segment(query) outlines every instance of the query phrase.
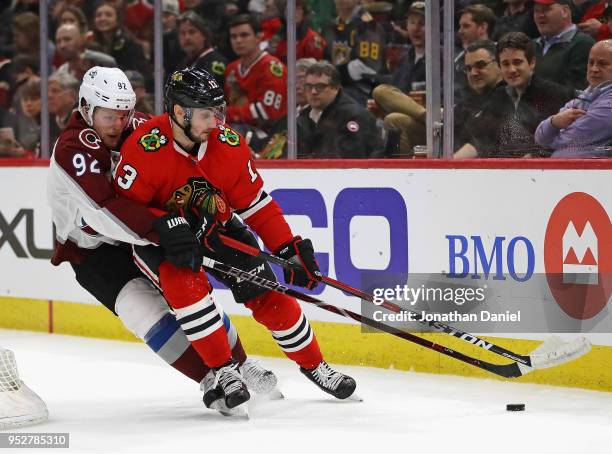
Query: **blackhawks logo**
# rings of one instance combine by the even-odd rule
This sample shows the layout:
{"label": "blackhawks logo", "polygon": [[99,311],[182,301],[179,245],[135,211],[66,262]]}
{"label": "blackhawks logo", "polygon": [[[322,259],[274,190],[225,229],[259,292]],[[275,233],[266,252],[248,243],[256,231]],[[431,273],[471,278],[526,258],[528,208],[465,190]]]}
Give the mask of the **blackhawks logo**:
{"label": "blackhawks logo", "polygon": [[211,67],[212,72],[217,75],[223,75],[225,72],[226,67],[223,61],[213,61]]}
{"label": "blackhawks logo", "polygon": [[278,61],[275,61],[275,60],[270,62],[270,70],[273,75],[277,77],[282,77],[283,75],[283,68],[282,64]]}
{"label": "blackhawks logo", "polygon": [[222,195],[220,190],[211,185],[204,177],[193,177],[188,179],[188,183],[174,190],[172,197],[166,202],[166,209],[170,212],[186,211],[188,210],[197,212],[199,214],[212,216],[219,220],[224,221],[228,219],[231,215],[229,208]]}
{"label": "blackhawks logo", "polygon": [[168,140],[166,136],[159,133],[161,132],[159,128],[154,128],[150,131],[139,138],[138,143],[143,147],[145,152],[153,152],[157,151],[160,147],[167,144]]}
{"label": "blackhawks logo", "polygon": [[240,137],[238,133],[231,129],[223,125],[219,125],[220,133],[217,137],[220,142],[225,143],[233,147],[240,145]]}

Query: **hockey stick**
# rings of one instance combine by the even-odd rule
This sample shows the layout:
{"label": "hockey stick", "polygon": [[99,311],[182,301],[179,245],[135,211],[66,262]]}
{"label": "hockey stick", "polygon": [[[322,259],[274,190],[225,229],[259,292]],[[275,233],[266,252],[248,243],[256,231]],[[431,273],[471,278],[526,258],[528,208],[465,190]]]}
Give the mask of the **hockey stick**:
{"label": "hockey stick", "polygon": [[[503,365],[499,365],[476,359],[465,354],[407,332],[395,330],[388,326],[375,320],[342,308],[327,304],[316,298],[286,287],[279,283],[268,280],[229,265],[204,257],[202,266],[267,289],[288,295],[300,300],[314,305],[322,309],[353,320],[424,347],[500,376],[507,378],[517,378],[530,372],[534,369],[516,362]],[[565,358],[566,361],[574,358]]]}
{"label": "hockey stick", "polygon": [[[423,320],[417,312],[405,309],[384,299],[380,304],[374,302],[374,296],[329,277],[321,275],[321,281],[330,286],[380,306],[397,313],[404,312],[408,314],[412,314],[415,321],[433,328],[438,331],[460,339],[471,344],[519,363],[523,369],[544,368],[552,367],[586,354],[592,346],[587,338],[580,337],[568,343],[558,344],[555,351],[534,353],[527,355],[521,355],[468,333],[440,322]],[[300,265],[263,251],[258,248],[248,245],[220,233],[219,238],[228,246],[252,256],[259,257],[286,268],[300,267]]]}
{"label": "hockey stick", "polygon": [[325,310],[356,321],[438,352],[506,378],[514,378],[523,375],[531,370],[531,367],[524,371],[515,363],[504,365],[498,365],[478,360],[469,356],[428,340],[409,333],[395,330],[377,321],[345,309],[328,304],[318,299],[286,287],[279,283],[262,278],[226,264],[204,257],[202,266],[259,286],[264,288],[291,296],[297,299],[314,305]]}

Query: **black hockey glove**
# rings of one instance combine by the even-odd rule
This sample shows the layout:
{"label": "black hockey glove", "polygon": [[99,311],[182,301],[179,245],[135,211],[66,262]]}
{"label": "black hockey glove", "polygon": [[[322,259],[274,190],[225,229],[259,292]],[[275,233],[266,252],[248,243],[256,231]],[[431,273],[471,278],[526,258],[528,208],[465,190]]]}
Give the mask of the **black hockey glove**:
{"label": "black hockey glove", "polygon": [[194,232],[203,253],[215,251],[224,245],[223,244],[219,237],[219,230],[223,228],[222,224],[213,216],[207,215],[201,211],[201,214],[198,222],[195,227]]}
{"label": "black hockey glove", "polygon": [[302,266],[288,269],[284,267],[284,279],[289,284],[304,287],[308,289],[312,289],[316,287],[321,278],[320,270],[317,262],[315,258],[312,243],[309,239],[303,240],[300,236],[296,236],[289,242],[280,247],[277,253],[278,256],[294,263]]}
{"label": "black hockey glove", "polygon": [[186,219],[178,214],[172,213],[161,217],[156,220],[153,225],[155,231],[159,234],[160,240],[160,245],[163,249],[165,253],[165,259],[177,267],[191,267],[195,273],[200,270],[202,262],[202,257],[196,236],[192,231]]}

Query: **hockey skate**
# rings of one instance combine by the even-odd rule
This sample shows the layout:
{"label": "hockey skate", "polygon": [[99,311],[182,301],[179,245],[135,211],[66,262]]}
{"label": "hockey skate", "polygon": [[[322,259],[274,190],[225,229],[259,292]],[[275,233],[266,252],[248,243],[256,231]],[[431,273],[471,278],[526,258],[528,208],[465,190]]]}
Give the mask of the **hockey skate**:
{"label": "hockey skate", "polygon": [[300,371],[311,381],[316,384],[319,388],[328,393],[341,400],[349,398],[354,392],[356,388],[356,383],[354,379],[335,370],[324,361],[322,361],[315,369],[308,369],[300,368]]}
{"label": "hockey skate", "polygon": [[265,395],[270,399],[282,399],[284,396],[277,387],[277,378],[273,372],[264,368],[256,359],[248,358],[239,368],[245,383],[248,389],[260,395]]}
{"label": "hockey skate", "polygon": [[246,403],[250,398],[249,392],[238,369],[237,363],[229,363],[226,365],[215,369],[211,369],[206,375],[201,383],[201,389],[204,393],[203,400],[207,408],[215,409],[225,416],[244,416],[248,418],[248,414]]}

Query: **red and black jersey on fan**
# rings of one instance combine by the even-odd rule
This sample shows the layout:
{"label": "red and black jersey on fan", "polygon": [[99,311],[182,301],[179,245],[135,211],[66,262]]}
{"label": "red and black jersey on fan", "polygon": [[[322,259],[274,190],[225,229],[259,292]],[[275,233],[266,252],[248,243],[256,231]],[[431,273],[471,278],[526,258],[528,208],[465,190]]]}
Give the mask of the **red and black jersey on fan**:
{"label": "red and black jersey on fan", "polygon": [[[317,60],[323,59],[325,50],[327,44],[324,38],[318,33],[310,27],[305,20],[303,23],[299,25],[296,31],[297,44],[296,47],[296,60],[303,58],[313,58]],[[278,41],[274,55],[286,63],[287,55],[287,48],[286,31],[284,29],[275,37]]]}
{"label": "red and black jersey on fan", "polygon": [[287,88],[287,73],[285,65],[277,58],[263,51],[256,60],[247,67],[243,67],[240,60],[235,60],[227,66],[225,76],[225,89],[226,99],[228,103],[227,118],[228,123],[244,123],[266,129],[268,125],[285,116],[287,112],[286,92]]}

